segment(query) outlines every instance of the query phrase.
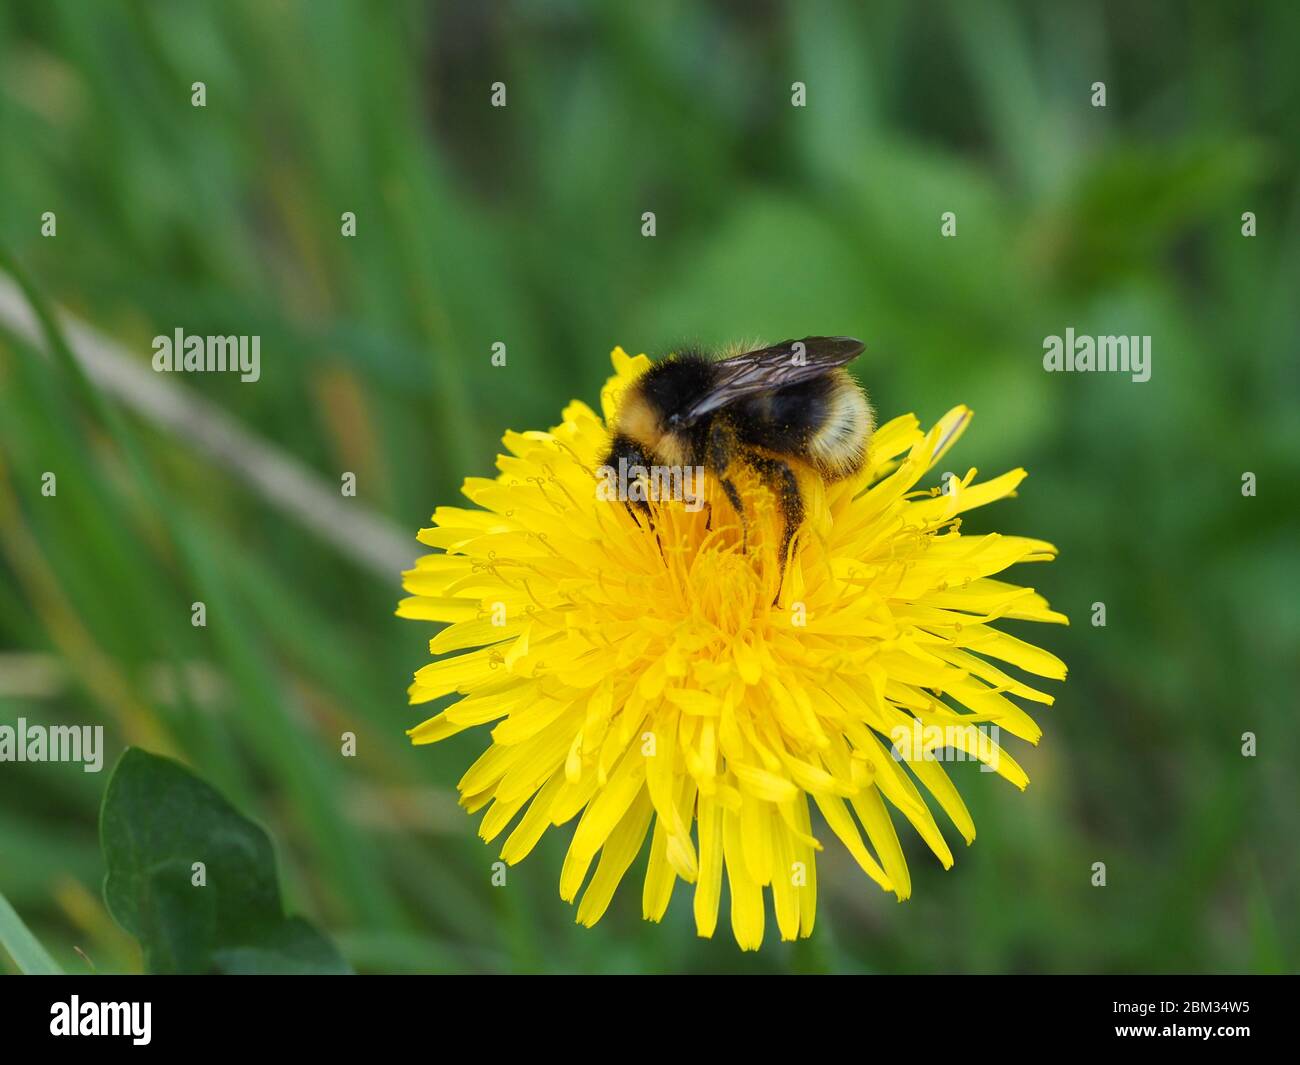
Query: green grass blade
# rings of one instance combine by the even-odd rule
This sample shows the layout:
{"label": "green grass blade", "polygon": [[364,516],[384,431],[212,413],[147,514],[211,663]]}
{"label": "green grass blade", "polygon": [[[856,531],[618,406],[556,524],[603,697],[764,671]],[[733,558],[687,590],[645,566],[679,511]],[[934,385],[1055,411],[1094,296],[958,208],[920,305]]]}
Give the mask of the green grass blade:
{"label": "green grass blade", "polygon": [[27,927],[2,893],[0,893],[0,943],[9,954],[22,972],[31,975],[62,975],[62,970]]}

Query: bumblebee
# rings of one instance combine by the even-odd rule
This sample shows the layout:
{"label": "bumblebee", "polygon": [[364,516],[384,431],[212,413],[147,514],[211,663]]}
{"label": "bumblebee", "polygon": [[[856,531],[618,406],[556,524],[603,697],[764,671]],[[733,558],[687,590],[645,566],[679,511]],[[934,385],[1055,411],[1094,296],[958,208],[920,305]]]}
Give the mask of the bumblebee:
{"label": "bumblebee", "polygon": [[[875,421],[867,397],[844,367],[864,351],[864,343],[850,337],[807,337],[718,358],[697,350],[681,351],[653,365],[628,390],[617,413],[612,444],[604,465],[702,467],[714,475],[740,520],[743,545],[748,546],[748,522],[733,478],[738,466],[749,467],[774,494],[783,515],[783,534],[778,557],[783,574],[791,542],[804,517],[804,504],[792,463],[810,466],[829,482],[849,476],[861,469]],[[638,504],[648,518],[648,503]]]}

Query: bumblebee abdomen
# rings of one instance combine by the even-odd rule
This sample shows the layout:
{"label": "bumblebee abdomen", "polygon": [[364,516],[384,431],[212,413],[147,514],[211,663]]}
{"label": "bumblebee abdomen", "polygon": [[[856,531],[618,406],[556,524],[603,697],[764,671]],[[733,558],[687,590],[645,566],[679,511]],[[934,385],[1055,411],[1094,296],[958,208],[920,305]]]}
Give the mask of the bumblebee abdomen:
{"label": "bumblebee abdomen", "polygon": [[727,410],[740,441],[768,451],[801,459],[812,465],[825,477],[832,480],[850,475],[861,466],[872,427],[871,409],[856,382],[845,371],[837,370],[815,379],[748,398]]}
{"label": "bumblebee abdomen", "polygon": [[727,408],[727,413],[743,442],[776,452],[802,456],[830,410],[832,385],[828,378],[824,377],[749,397]]}
{"label": "bumblebee abdomen", "polygon": [[862,390],[847,372],[840,370],[831,375],[832,387],[821,423],[808,441],[807,457],[829,480],[848,476],[860,469],[865,459],[867,443],[874,427],[873,412]]}

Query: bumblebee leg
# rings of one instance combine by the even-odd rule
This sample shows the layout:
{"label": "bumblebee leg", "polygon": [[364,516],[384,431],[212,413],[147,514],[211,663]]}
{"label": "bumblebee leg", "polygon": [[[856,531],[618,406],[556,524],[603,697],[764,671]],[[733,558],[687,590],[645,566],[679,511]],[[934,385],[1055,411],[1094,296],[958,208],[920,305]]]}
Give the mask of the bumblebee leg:
{"label": "bumblebee leg", "polygon": [[742,534],[742,551],[747,551],[747,542],[748,524],[740,495],[733,482],[724,476],[720,476],[719,481],[740,522]]}
{"label": "bumblebee leg", "polygon": [[666,562],[667,556],[662,539],[653,519],[652,511],[648,501],[643,500],[624,501],[624,505],[629,513],[640,528],[653,532],[656,544],[662,556]]}
{"label": "bumblebee leg", "polygon": [[783,518],[783,531],[779,554],[780,578],[777,595],[779,596],[792,540],[804,517],[804,507],[796,476],[788,463],[776,458],[762,455],[751,455],[746,457],[750,464],[776,494]]}
{"label": "bumblebee leg", "polygon": [[[635,468],[648,469],[651,464],[651,458],[642,447],[627,437],[620,435],[615,437],[610,450],[602,465],[602,469],[609,469],[612,478],[615,471]],[[634,499],[623,498],[622,502],[634,521],[643,528],[654,529],[649,502],[646,498]]]}
{"label": "bumblebee leg", "polygon": [[641,500],[635,501],[624,501],[624,506],[637,524],[644,528],[653,529],[653,522],[648,502]]}
{"label": "bumblebee leg", "polygon": [[732,458],[737,452],[735,434],[731,427],[720,419],[714,421],[710,428],[706,445],[706,463],[715,473],[723,490],[737,515],[740,522],[742,534],[742,550],[747,551],[747,542],[748,524],[740,494],[731,479],[727,476]]}

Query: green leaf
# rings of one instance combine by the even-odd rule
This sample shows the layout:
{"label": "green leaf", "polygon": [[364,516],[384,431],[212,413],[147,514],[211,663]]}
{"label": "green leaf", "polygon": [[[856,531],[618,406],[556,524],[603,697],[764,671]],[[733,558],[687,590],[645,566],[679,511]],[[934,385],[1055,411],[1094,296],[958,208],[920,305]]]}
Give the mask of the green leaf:
{"label": "green leaf", "polygon": [[[108,785],[101,810],[100,835],[107,872],[103,893],[109,910],[117,922],[141,942],[147,971],[158,973],[230,972],[342,973],[350,970],[332,943],[302,919],[284,916],[272,844],[265,831],[239,813],[221,794],[175,761],[132,747],[123,753]],[[197,863],[202,863],[202,883],[196,883]]]}
{"label": "green leaf", "polygon": [[62,970],[27,927],[2,893],[0,893],[0,945],[6,950],[23,973],[33,975],[62,975]]}

